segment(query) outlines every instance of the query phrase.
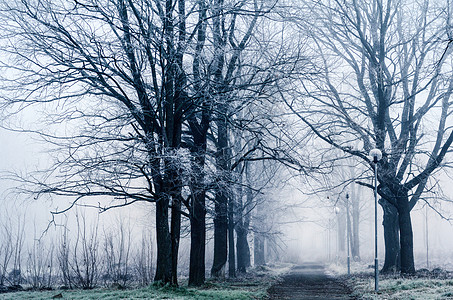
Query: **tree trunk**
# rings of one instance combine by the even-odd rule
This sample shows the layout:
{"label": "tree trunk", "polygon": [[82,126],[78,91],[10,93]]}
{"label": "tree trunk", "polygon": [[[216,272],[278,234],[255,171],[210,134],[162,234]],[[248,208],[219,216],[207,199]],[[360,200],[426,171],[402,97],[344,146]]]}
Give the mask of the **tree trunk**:
{"label": "tree trunk", "polygon": [[233,197],[229,197],[228,208],[228,251],[229,251],[228,255],[228,259],[229,277],[232,278],[236,277],[236,267],[234,237],[234,230],[235,226],[234,221],[234,199]]}
{"label": "tree trunk", "polygon": [[[180,239],[181,223],[181,189],[182,185],[178,170],[171,167],[168,171],[168,178],[165,179],[169,197],[171,200],[171,223],[170,227],[171,229],[170,233],[171,243],[171,259],[172,263],[171,272],[171,283],[178,286],[178,267],[177,269],[178,261],[178,256]],[[180,129],[174,131],[176,136],[174,138],[173,145],[178,149],[180,145],[180,136],[181,138]],[[171,166],[172,162],[170,161],[165,164]]]}
{"label": "tree trunk", "polygon": [[345,244],[346,238],[346,216],[345,209],[341,209],[339,213],[337,215],[337,240],[338,252],[342,253],[346,252],[345,251],[345,247],[346,243]]}
{"label": "tree trunk", "polygon": [[256,214],[253,219],[255,231],[254,232],[254,267],[258,266],[265,265],[266,262],[265,257],[265,236],[258,230],[264,230],[263,226],[261,226],[260,222],[263,222],[263,214],[262,209],[263,211],[262,204],[257,200],[255,211],[256,209]]}
{"label": "tree trunk", "polygon": [[250,247],[248,242],[247,235],[246,236],[245,243],[246,241],[245,248],[245,252],[244,250],[245,256],[245,264],[246,268],[250,268],[251,266],[251,256]]}
{"label": "tree trunk", "polygon": [[205,282],[205,248],[206,232],[205,217],[206,213],[205,204],[205,193],[203,192],[192,194],[193,199],[192,210],[190,221],[191,225],[191,242],[190,255],[189,278],[189,286],[199,286]]}
{"label": "tree trunk", "polygon": [[227,210],[227,197],[223,191],[217,191],[215,202],[214,230],[214,257],[213,264],[211,270],[211,277],[225,277],[225,268],[227,261],[227,233],[228,229]]}
{"label": "tree trunk", "polygon": [[[239,172],[237,172],[237,179],[238,177],[241,184],[237,187],[236,216],[236,226],[235,226],[237,241],[236,247],[237,265],[237,271],[240,273],[246,273],[246,269],[250,264],[250,252],[248,243],[247,239],[249,222],[249,215],[248,208],[250,203],[252,199],[252,195],[250,187],[246,188],[246,200],[244,205],[243,198],[244,193],[243,184],[243,175]],[[246,184],[250,186],[249,173],[249,166],[246,162],[245,167],[245,171],[247,179]],[[240,143],[236,142],[236,146],[241,147]],[[237,154],[242,149],[236,149]]]}
{"label": "tree trunk", "polygon": [[347,199],[346,206],[346,236],[346,242],[350,244],[348,246],[347,244],[348,250],[349,253],[345,254],[350,257],[353,246],[352,232],[352,228],[350,212],[350,204],[348,200]]}
{"label": "tree trunk", "polygon": [[227,106],[223,104],[219,104],[219,112],[216,120],[218,131],[216,161],[216,167],[220,176],[215,198],[214,234],[214,255],[213,264],[211,270],[211,276],[216,277],[225,277],[225,266],[227,261],[228,243],[228,205],[229,198],[227,192],[228,185],[227,182],[230,162],[228,144],[228,129],[226,117],[227,113]]}
{"label": "tree trunk", "polygon": [[[245,208],[243,204],[243,190],[242,185],[244,184],[243,179],[243,175],[239,172],[236,171],[236,178],[238,178],[239,184],[236,189],[236,197],[237,197],[235,213],[236,213],[235,223],[236,239],[236,246],[237,268],[238,273],[246,273],[246,257],[247,253],[246,246],[248,249],[247,238],[247,233],[244,222],[244,216]],[[237,140],[234,146],[241,146]],[[248,168],[246,166],[246,173]]]}
{"label": "tree trunk", "polygon": [[172,256],[172,284],[178,285],[177,271],[178,257],[180,237],[181,223],[181,200],[179,195],[174,195],[174,198],[172,199],[171,222],[171,242],[172,252],[171,250]]}
{"label": "tree trunk", "polygon": [[241,225],[237,224],[240,226],[236,226],[237,242],[236,249],[237,247],[237,268],[238,272],[242,273],[246,273],[246,268],[249,266],[250,262],[250,251],[247,239],[247,231],[244,227],[242,223]]}
{"label": "tree trunk", "polygon": [[255,267],[258,266],[265,265],[265,249],[264,244],[265,246],[265,240],[264,236],[260,233],[255,232],[254,237],[254,263]]}
{"label": "tree trunk", "polygon": [[352,208],[352,239],[351,250],[352,258],[356,261],[360,261],[360,245],[359,230],[360,214],[359,197],[360,193],[360,189],[355,189],[355,193],[352,193],[352,202],[351,200]]}
{"label": "tree trunk", "polygon": [[398,197],[398,219],[400,231],[400,246],[401,268],[401,272],[405,274],[411,274],[415,273],[414,259],[413,248],[413,234],[411,222],[410,210],[408,198],[405,192],[404,195]]}
{"label": "tree trunk", "polygon": [[191,152],[194,158],[194,166],[191,178],[192,193],[191,198],[191,205],[189,205],[191,232],[190,265],[189,266],[189,285],[194,286],[199,286],[205,282],[205,260],[206,228],[206,208],[205,204],[206,198],[206,192],[204,170],[207,141],[207,133],[209,122],[206,114],[204,114],[199,125],[193,117],[189,121],[190,127],[194,142]]}
{"label": "tree trunk", "polygon": [[168,220],[168,200],[167,196],[163,195],[158,198],[156,205],[156,231],[157,253],[157,259],[156,268],[155,281],[159,281],[163,283],[171,283],[172,271],[171,241]]}
{"label": "tree trunk", "polygon": [[399,251],[400,253],[399,231],[398,216],[398,212],[395,206],[384,199],[380,199],[379,202],[383,209],[384,214],[383,217],[384,239],[385,245],[385,258],[384,265],[380,273],[388,273],[395,272],[400,270],[400,259]]}
{"label": "tree trunk", "polygon": [[251,211],[253,203],[253,196],[251,186],[251,172],[249,162],[246,162],[246,178],[248,187],[246,194],[246,202],[243,209],[243,226],[245,230],[245,249],[243,253],[245,262],[245,268],[251,267],[251,257],[250,248],[248,242],[248,235],[250,226],[251,216]]}

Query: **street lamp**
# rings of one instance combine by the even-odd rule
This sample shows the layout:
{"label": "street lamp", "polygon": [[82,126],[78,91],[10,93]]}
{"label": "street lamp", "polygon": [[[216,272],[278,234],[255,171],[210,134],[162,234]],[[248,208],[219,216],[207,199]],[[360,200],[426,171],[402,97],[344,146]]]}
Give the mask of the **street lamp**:
{"label": "street lamp", "polygon": [[347,225],[346,223],[347,229],[347,263],[348,275],[350,275],[350,223],[349,204],[349,195],[347,192],[346,197],[346,201]]}
{"label": "street lamp", "polygon": [[377,184],[378,186],[377,179],[377,166],[378,161],[382,158],[382,152],[378,149],[373,149],[369,152],[369,156],[372,158],[372,162],[374,163],[375,186],[374,188],[375,208],[375,292],[378,292],[379,288],[378,287],[379,278],[377,277],[379,276],[378,269],[378,253],[377,226]]}
{"label": "street lamp", "polygon": [[426,205],[425,208],[425,227],[426,245],[426,268],[429,269],[429,244],[428,227],[428,205]]}

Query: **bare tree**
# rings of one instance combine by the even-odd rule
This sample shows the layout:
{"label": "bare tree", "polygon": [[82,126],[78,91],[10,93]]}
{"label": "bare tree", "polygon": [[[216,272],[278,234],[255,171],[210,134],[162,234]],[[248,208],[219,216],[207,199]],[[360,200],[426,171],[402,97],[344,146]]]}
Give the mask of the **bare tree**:
{"label": "bare tree", "polygon": [[360,261],[360,237],[359,232],[360,224],[362,220],[361,215],[364,210],[366,203],[363,198],[362,186],[356,182],[362,180],[364,175],[367,171],[365,167],[353,159],[348,159],[337,165],[335,170],[327,176],[327,180],[320,183],[312,183],[312,187],[315,187],[314,192],[319,192],[328,195],[329,204],[340,210],[336,211],[338,227],[337,229],[338,237],[338,243],[339,251],[345,252],[347,246],[346,242],[349,241],[350,255],[356,261]]}
{"label": "bare tree", "polygon": [[132,275],[130,263],[130,258],[132,242],[131,227],[126,225],[124,221],[120,220],[117,228],[112,228],[110,231],[104,232],[104,257],[106,269],[104,271],[110,281],[115,284],[119,284],[122,286],[126,286],[127,282],[131,280]]}
{"label": "bare tree", "polygon": [[63,241],[59,253],[60,267],[66,282],[71,286],[80,287],[86,289],[90,289],[95,287],[99,278],[100,272],[99,247],[99,243],[98,228],[99,224],[98,220],[92,224],[88,224],[85,215],[83,214],[76,213],[76,222],[77,226],[73,242],[68,237],[69,232],[67,227],[65,227],[63,235]]}
{"label": "bare tree", "polygon": [[[60,151],[54,164],[43,176],[24,179],[35,184],[35,192],[69,197],[72,203],[66,208],[59,209],[54,213],[62,213],[84,199],[104,195],[111,201],[82,204],[104,210],[121,207],[140,201],[156,203],[157,261],[155,281],[176,282],[176,267],[179,233],[180,211],[178,203],[181,185],[177,163],[181,139],[183,116],[189,107],[182,92],[181,72],[184,68],[181,54],[189,48],[185,41],[185,22],[192,20],[184,15],[185,1],[180,1],[179,6],[172,5],[172,1],[94,1],[45,1],[37,3],[30,1],[2,1],[2,18],[12,21],[3,30],[10,33],[3,51],[11,59],[2,66],[19,76],[3,81],[9,87],[4,99],[12,110],[35,104],[46,106],[44,116],[50,126],[37,132]],[[48,130],[56,123],[65,125],[68,131]],[[170,227],[168,224],[170,200],[173,207]],[[39,131],[34,128],[24,130]],[[52,107],[57,109],[51,114]]]}
{"label": "bare tree", "polygon": [[[177,284],[177,266],[182,213],[191,221],[191,244],[189,285],[201,285],[205,279],[206,195],[209,189],[206,170],[210,148],[215,149],[216,183],[212,189],[216,197],[214,264],[211,273],[218,277],[226,265],[227,245],[226,229],[231,172],[237,164],[230,155],[229,135],[232,127],[243,128],[248,126],[232,124],[232,117],[251,103],[260,102],[277,91],[275,84],[280,78],[286,78],[301,57],[297,50],[287,56],[277,32],[285,31],[280,25],[275,32],[268,32],[269,20],[264,17],[274,8],[275,2],[259,1],[207,2],[203,0],[189,1],[75,0],[1,1],[3,42],[1,50],[6,57],[1,66],[5,75],[2,82],[2,102],[5,114],[40,108],[39,118],[44,128],[20,128],[16,130],[34,132],[50,144],[56,161],[44,171],[15,178],[34,187],[24,186],[25,191],[67,199],[67,205],[59,204],[53,215],[63,214],[75,206],[95,207],[102,212],[140,202],[155,203],[157,256],[154,281]],[[73,284],[68,263],[69,240],[64,240],[59,252],[60,262],[68,284]],[[278,158],[280,152],[263,142],[261,149],[268,159]],[[253,147],[237,157],[239,163],[258,147]],[[257,56],[257,51],[268,49],[267,55]],[[182,189],[191,190],[188,197],[182,197]],[[230,235],[234,235],[233,221],[230,217]],[[265,140],[265,125],[259,140]],[[243,123],[256,121],[253,115]],[[263,37],[271,40],[261,43]],[[236,270],[232,263],[231,274]],[[184,211],[182,202],[189,211]]]}
{"label": "bare tree", "polygon": [[151,283],[153,278],[153,240],[150,234],[146,233],[142,233],[140,245],[136,250],[134,257],[134,261],[135,271],[137,278],[141,285],[145,286]]}
{"label": "bare tree", "polygon": [[4,223],[5,220],[3,220],[0,231],[2,243],[0,245],[0,286],[4,285],[6,281],[11,259],[14,251],[13,246],[13,235],[11,225],[12,224]]}
{"label": "bare tree", "polygon": [[[413,236],[410,212],[425,191],[430,189],[429,179],[440,166],[453,140],[453,133],[449,133],[447,123],[451,114],[450,97],[452,92],[450,34],[451,6],[444,2],[434,2],[410,3],[406,1],[376,1],[369,2],[349,1],[314,2],[306,1],[304,7],[292,14],[313,52],[313,62],[318,74],[300,79],[294,89],[282,91],[282,96],[293,113],[321,140],[329,145],[361,160],[372,172],[374,165],[367,156],[370,149],[376,147],[383,152],[383,159],[377,164],[378,172],[380,202],[384,209],[384,229],[386,233],[386,259],[383,271],[398,268],[398,255],[401,260],[401,272],[414,273]],[[362,181],[363,185],[373,187],[368,182]],[[302,20],[301,15],[311,16]],[[356,148],[357,140],[361,144]]]}
{"label": "bare tree", "polygon": [[45,243],[43,239],[37,239],[36,236],[31,247],[28,251],[27,266],[27,276],[26,280],[30,283],[33,288],[38,289],[48,288],[52,288],[54,281],[54,276],[53,272],[54,264],[54,247],[53,242],[49,244]]}
{"label": "bare tree", "polygon": [[23,275],[22,265],[23,259],[22,254],[24,249],[25,233],[25,214],[19,214],[14,222],[11,216],[6,215],[2,217],[0,224],[0,237],[1,241],[0,250],[0,286],[2,286],[6,283],[13,285],[19,285],[23,283]]}
{"label": "bare tree", "polygon": [[8,276],[11,284],[16,285],[20,285],[23,280],[22,268],[23,256],[22,258],[24,248],[25,234],[25,214],[18,216],[13,233],[13,248],[12,265],[12,269]]}
{"label": "bare tree", "polygon": [[66,227],[61,236],[58,247],[57,252],[57,259],[61,278],[64,286],[71,289],[74,285],[69,263],[69,257],[70,253],[69,246],[70,241],[68,237],[68,231]]}
{"label": "bare tree", "polygon": [[[228,10],[221,0],[212,6],[213,24],[213,41],[214,55],[212,64],[211,91],[215,110],[213,114],[212,130],[214,134],[216,177],[215,185],[214,246],[214,254],[211,275],[215,277],[221,277],[225,275],[227,260],[229,277],[234,277],[236,270],[235,245],[234,233],[236,222],[233,215],[236,211],[235,190],[244,183],[237,174],[243,172],[244,161],[275,160],[300,168],[301,162],[290,158],[290,147],[279,147],[281,143],[274,143],[278,129],[277,123],[278,113],[269,112],[269,108],[277,108],[278,104],[270,102],[277,90],[277,84],[291,77],[294,66],[302,62],[303,58],[298,50],[285,51],[287,45],[281,44],[281,37],[285,36],[283,22],[272,13],[278,2],[253,1],[249,3],[243,2],[236,6],[238,10]],[[235,138],[236,132],[247,132],[251,135],[242,144]],[[229,17],[224,17],[226,11]],[[256,152],[260,153],[252,158]]]}

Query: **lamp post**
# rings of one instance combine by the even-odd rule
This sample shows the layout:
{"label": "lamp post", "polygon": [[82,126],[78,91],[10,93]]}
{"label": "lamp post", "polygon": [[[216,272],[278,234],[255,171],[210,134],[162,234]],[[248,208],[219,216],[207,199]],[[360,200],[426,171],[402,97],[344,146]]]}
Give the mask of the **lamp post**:
{"label": "lamp post", "polygon": [[346,205],[347,221],[347,225],[346,223],[347,229],[346,231],[347,235],[347,263],[348,275],[350,275],[350,224],[349,205],[349,195],[347,192],[346,197]]}
{"label": "lamp post", "polygon": [[375,292],[378,292],[379,288],[378,284],[379,280],[378,265],[378,253],[377,226],[377,174],[377,166],[378,161],[382,158],[382,152],[378,149],[373,149],[369,152],[369,155],[372,159],[373,164],[374,162],[375,187],[374,187],[375,209],[375,261]]}
{"label": "lamp post", "polygon": [[426,244],[426,268],[429,269],[429,247],[428,224],[428,205],[426,205],[425,208],[425,226]]}

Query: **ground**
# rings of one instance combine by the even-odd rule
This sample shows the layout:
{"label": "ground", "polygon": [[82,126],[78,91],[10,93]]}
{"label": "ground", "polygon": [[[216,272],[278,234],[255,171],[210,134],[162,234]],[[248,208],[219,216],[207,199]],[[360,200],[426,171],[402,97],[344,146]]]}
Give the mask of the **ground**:
{"label": "ground", "polygon": [[273,286],[269,290],[269,296],[271,300],[284,299],[356,299],[351,294],[352,290],[346,285],[335,277],[326,275],[324,266],[319,264],[306,264],[293,267],[289,273],[283,276],[281,282]]}
{"label": "ground", "polygon": [[172,287],[151,285],[147,287],[120,289],[112,287],[106,287],[89,290],[79,290],[81,289],[69,290],[33,291],[20,291],[16,292],[0,293],[0,299],[50,299],[54,298],[83,300],[88,299],[109,299],[113,300],[122,299],[169,299],[176,300],[209,299],[235,300],[246,299],[268,299],[267,290],[282,277],[281,275],[287,273],[291,268],[292,264],[280,264],[276,265],[270,264],[252,269],[246,274],[240,274],[238,278],[227,280],[218,280],[208,279],[205,285],[199,288],[187,287],[187,279],[182,278],[180,287]]}
{"label": "ground", "polygon": [[351,266],[351,275],[347,275],[347,271],[346,264],[342,263],[332,264],[327,267],[328,273],[342,281],[352,289],[352,295],[358,299],[365,300],[383,299],[388,300],[442,300],[453,299],[453,272],[437,267],[430,269],[418,269],[415,274],[408,276],[403,276],[397,273],[393,274],[379,275],[379,290],[377,294],[374,290],[375,284],[373,266],[358,262],[354,262]]}
{"label": "ground", "polygon": [[301,265],[281,264],[271,264],[250,270],[247,274],[243,274],[232,280],[208,280],[205,285],[199,288],[187,287],[187,282],[181,281],[181,287],[164,287],[152,285],[147,287],[138,288],[120,289],[112,287],[87,290],[20,291],[0,294],[0,299],[50,299],[54,298],[71,299],[177,299],[185,300],[198,299],[219,299],[226,300],[255,299],[272,300],[295,299],[357,299],[366,300],[370,299],[403,300],[453,299],[453,273],[439,268],[428,270],[420,270],[412,277],[402,277],[398,274],[380,276],[380,288],[379,293],[374,293],[374,284],[373,271],[367,265],[355,263],[351,267],[352,275],[347,275],[345,264],[335,264],[326,266],[314,263],[306,263]]}

